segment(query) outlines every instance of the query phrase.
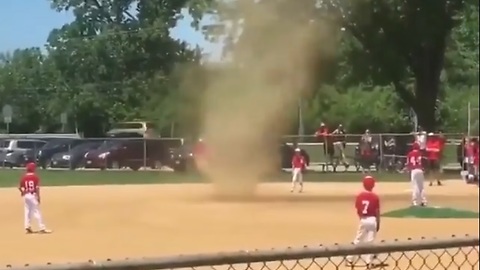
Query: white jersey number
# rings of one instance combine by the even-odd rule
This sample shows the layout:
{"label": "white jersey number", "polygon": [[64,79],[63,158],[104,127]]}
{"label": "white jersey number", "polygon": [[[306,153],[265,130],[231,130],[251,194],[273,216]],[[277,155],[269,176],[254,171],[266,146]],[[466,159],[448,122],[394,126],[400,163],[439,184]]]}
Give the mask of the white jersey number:
{"label": "white jersey number", "polygon": [[370,204],[370,201],[366,200],[362,200],[363,209],[362,212],[363,214],[367,214],[368,213],[368,209]]}
{"label": "white jersey number", "polygon": [[422,157],[417,157],[411,156],[413,157],[410,157],[409,163],[414,166],[421,165],[422,159]]}
{"label": "white jersey number", "polygon": [[35,185],[34,181],[26,181],[25,184],[27,191],[31,192],[35,191]]}

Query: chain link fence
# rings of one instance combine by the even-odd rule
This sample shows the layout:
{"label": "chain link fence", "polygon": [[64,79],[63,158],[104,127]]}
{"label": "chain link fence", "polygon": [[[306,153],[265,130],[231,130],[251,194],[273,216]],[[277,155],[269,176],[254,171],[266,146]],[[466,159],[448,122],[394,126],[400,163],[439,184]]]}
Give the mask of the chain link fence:
{"label": "chain link fence", "polygon": [[[284,142],[291,145],[296,144],[301,148],[307,151],[310,157],[311,166],[314,170],[323,171],[378,171],[399,172],[404,168],[406,161],[406,157],[411,145],[415,140],[415,134],[395,134],[347,134],[340,136],[317,137],[312,135],[306,136],[284,136]],[[460,170],[464,153],[464,149],[460,146],[463,138],[463,134],[434,134],[433,136],[442,137],[445,141],[445,145],[442,153],[441,166],[447,170]],[[426,135],[427,139],[433,135]]]}
{"label": "chain link fence", "polygon": [[[363,257],[369,254],[375,254],[373,264],[369,265],[368,269],[388,269],[403,270],[414,269],[418,270],[423,269],[427,270],[479,269],[479,238],[466,235],[461,237],[452,236],[448,239],[427,239],[400,241],[383,241],[379,243],[367,246],[342,245],[320,246],[308,246],[296,248],[244,251],[194,255],[182,255],[170,257],[96,261],[91,261],[83,263],[59,264],[52,264],[33,266],[14,267],[9,265],[4,269],[15,270],[65,270],[96,269],[129,270],[179,269],[192,270],[308,270],[320,269],[325,270],[352,269],[359,267],[366,267]],[[348,264],[347,256],[354,256],[353,264]]]}
{"label": "chain link fence", "polygon": [[111,169],[152,170],[159,169],[165,166],[174,167],[175,158],[172,157],[183,144],[183,138],[160,138],[156,139],[134,138],[44,138],[33,139],[25,137],[11,136],[3,136],[0,140],[0,166],[6,168],[16,168],[23,167],[29,162],[36,162],[38,166],[44,169],[68,169],[72,170],[83,169],[91,169],[104,170]]}
{"label": "chain link fence", "polygon": [[[0,167],[7,168],[23,167],[28,162],[36,162],[42,169],[66,169],[75,170],[84,168],[102,170],[120,169],[141,170],[155,170],[166,168],[181,172],[193,165],[193,150],[195,142],[185,142],[183,138],[87,138],[65,138],[41,137],[32,138],[27,136],[3,135],[0,139]],[[379,171],[398,172],[403,169],[407,152],[415,138],[413,134],[346,134],[339,140],[334,136],[327,141],[314,136],[284,136],[283,143],[292,146],[296,143],[310,155],[310,170],[335,172],[348,171],[352,172],[361,171]],[[441,165],[446,170],[460,170],[464,159],[464,149],[461,145],[463,134],[442,134],[446,143],[442,154]],[[289,157],[283,158],[288,166],[290,162]],[[362,143],[368,140],[368,144]]]}

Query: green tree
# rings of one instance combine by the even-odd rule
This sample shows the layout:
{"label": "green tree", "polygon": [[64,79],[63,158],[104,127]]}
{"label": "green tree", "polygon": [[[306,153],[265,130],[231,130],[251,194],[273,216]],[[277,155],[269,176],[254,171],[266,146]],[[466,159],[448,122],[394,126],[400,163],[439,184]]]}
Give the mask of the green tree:
{"label": "green tree", "polygon": [[[258,62],[258,58],[271,55],[270,51],[273,47],[284,46],[278,52],[289,52],[288,48],[297,36],[293,29],[304,29],[307,25],[314,31],[318,50],[312,54],[312,64],[309,71],[315,82],[306,86],[312,92],[305,104],[306,129],[311,132],[321,120],[345,124],[349,130],[359,132],[366,128],[378,131],[399,131],[409,126],[405,113],[411,106],[417,112],[421,124],[429,129],[440,127],[447,131],[466,130],[466,104],[468,100],[478,100],[479,37],[478,22],[479,2],[472,0],[371,0],[356,2],[336,0],[310,1],[285,1],[271,0],[253,1],[175,0],[150,1],[134,0],[52,0],[52,7],[58,11],[72,10],[76,20],[58,29],[53,29],[47,43],[47,55],[38,48],[31,48],[0,55],[0,106],[8,103],[14,106],[13,132],[32,132],[41,127],[49,132],[59,129],[59,114],[66,111],[71,119],[70,131],[76,126],[90,136],[99,136],[115,121],[143,118],[156,121],[165,136],[169,134],[174,126],[175,135],[196,134],[201,123],[201,96],[210,79],[222,72],[223,66],[200,65],[200,50],[171,38],[169,32],[181,17],[181,10],[187,8],[195,19],[193,25],[198,28],[200,19],[207,15],[219,20],[219,24],[203,29],[213,39],[226,35],[226,49],[237,50],[236,60]],[[274,65],[273,69],[279,68],[279,74],[302,74],[297,70],[288,73],[290,61],[284,61],[285,65]],[[271,20],[267,24],[259,25],[258,17]],[[289,80],[288,76],[278,75],[281,80]],[[223,22],[228,22],[229,27],[222,27]]]}
{"label": "green tree", "polygon": [[[194,50],[190,50],[185,43],[172,39],[169,34],[170,29],[175,26],[182,8],[188,1],[116,1],[112,0],[96,1],[54,0],[52,6],[58,10],[73,10],[75,20],[59,29],[53,30],[49,38],[49,54],[61,74],[64,84],[59,94],[61,98],[57,100],[57,108],[66,107],[70,109],[81,129],[92,135],[100,135],[98,131],[104,131],[109,122],[144,117],[151,114],[145,107],[147,101],[158,100],[161,110],[156,110],[158,114],[168,114],[176,104],[164,102],[175,90],[175,84],[168,81],[177,64],[183,62],[198,63],[198,58]],[[171,125],[166,121],[161,121],[161,125]]]}
{"label": "green tree", "polygon": [[54,122],[50,113],[50,106],[49,102],[54,96],[54,85],[57,79],[56,72],[47,56],[42,53],[39,48],[29,48],[31,49],[16,50],[10,54],[5,54],[1,56],[3,64],[0,68],[0,106],[7,104],[13,105],[14,113],[14,117],[11,129],[20,132],[32,132],[43,126],[49,126],[46,124]]}
{"label": "green tree", "polygon": [[[406,104],[414,109],[418,116],[420,124],[431,131],[438,126],[437,112],[438,102],[441,98],[441,75],[444,68],[445,56],[453,29],[462,22],[462,15],[469,12],[473,18],[475,9],[478,10],[478,3],[470,0],[428,0],[422,1],[394,0],[343,1],[339,0],[309,1],[305,2],[264,0],[255,5],[271,6],[270,13],[275,14],[282,18],[282,23],[303,23],[306,28],[309,22],[326,20],[341,33],[341,44],[337,53],[338,61],[335,67],[336,83],[346,88],[361,84],[391,87]],[[244,42],[252,39],[247,33],[256,32],[255,18],[249,21],[250,17],[235,10],[235,6],[231,3],[226,20],[242,21],[242,32],[235,46],[239,46]],[[454,38],[469,48],[459,37],[467,36],[475,32],[472,19]],[[257,46],[264,49],[266,46]],[[282,27],[276,30],[282,31]]]}
{"label": "green tree", "polygon": [[468,2],[467,0],[463,13],[458,15],[460,22],[458,27],[454,28],[449,39],[446,55],[445,64],[444,82],[451,86],[462,88],[463,85],[472,86],[476,86],[478,90],[479,72],[479,2],[470,0]]}
{"label": "green tree", "polygon": [[325,6],[331,11],[337,14],[336,18],[341,26],[345,28],[358,42],[363,52],[363,60],[359,63],[362,70],[367,71],[374,84],[382,84],[391,83],[401,99],[414,109],[421,125],[430,130],[434,130],[437,126],[436,111],[441,88],[440,76],[444,67],[445,55],[447,47],[447,42],[452,30],[458,23],[458,16],[463,10],[466,2],[462,0],[430,0],[420,1],[398,0],[373,0],[357,2],[335,1],[325,1]]}

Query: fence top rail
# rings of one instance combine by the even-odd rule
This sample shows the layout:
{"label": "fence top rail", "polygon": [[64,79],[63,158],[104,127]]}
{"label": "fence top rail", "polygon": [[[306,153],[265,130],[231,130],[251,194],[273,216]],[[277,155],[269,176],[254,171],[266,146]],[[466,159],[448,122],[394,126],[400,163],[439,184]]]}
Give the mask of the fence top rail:
{"label": "fence top rail", "polygon": [[8,270],[32,269],[39,270],[69,270],[92,269],[114,269],[118,270],[137,269],[162,269],[185,268],[238,264],[245,264],[263,262],[294,260],[299,260],[311,258],[342,257],[349,255],[373,254],[427,250],[442,249],[479,246],[479,237],[466,235],[459,237],[452,235],[452,237],[447,239],[427,239],[399,241],[383,241],[377,244],[366,246],[356,246],[352,244],[342,245],[321,246],[279,249],[227,252],[206,254],[186,255],[181,255],[169,257],[131,259],[119,260],[93,261],[71,264],[47,264],[47,265],[15,267],[7,266]]}
{"label": "fence top rail", "polygon": [[[383,133],[379,132],[381,133],[373,133],[367,134],[372,137],[379,136],[412,136],[418,133],[413,132],[407,133]],[[433,133],[436,135],[440,135],[440,134],[446,137],[452,136],[456,136],[461,137],[465,135],[467,135],[463,133]],[[316,137],[316,135],[314,134],[306,134],[302,135],[294,134],[290,134],[288,135],[287,135],[282,136],[288,138],[291,137]],[[366,134],[362,133],[348,133],[344,134],[337,134],[337,136],[363,136]],[[429,135],[430,132],[425,133]]]}
{"label": "fence top rail", "polygon": [[27,136],[26,137],[18,136],[13,136],[11,137],[0,135],[0,140],[45,140],[54,139],[69,140],[94,141],[113,141],[117,140],[140,141],[160,141],[158,140],[165,141],[184,141],[184,138],[178,137],[160,137],[156,138],[154,137],[150,138],[136,137],[99,137],[79,138],[66,136],[62,137],[55,136],[35,137],[35,138]]}
{"label": "fence top rail", "polygon": [[64,138],[79,139],[83,137],[79,134],[75,133],[45,133],[19,134],[6,134],[0,133],[0,139],[8,139],[17,138],[22,139],[26,138],[31,139],[54,138]]}

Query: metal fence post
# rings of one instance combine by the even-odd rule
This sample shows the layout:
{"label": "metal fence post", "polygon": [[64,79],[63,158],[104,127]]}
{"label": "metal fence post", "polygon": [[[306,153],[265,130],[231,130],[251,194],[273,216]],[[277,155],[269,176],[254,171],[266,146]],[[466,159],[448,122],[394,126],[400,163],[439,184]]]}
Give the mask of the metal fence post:
{"label": "metal fence post", "polygon": [[384,148],[384,142],[382,134],[380,132],[379,137],[379,151],[380,161],[380,165],[378,169],[380,171],[382,171],[384,166],[384,151],[383,146]]}
{"label": "metal fence post", "polygon": [[147,139],[145,138],[143,138],[143,170],[147,170]]}

